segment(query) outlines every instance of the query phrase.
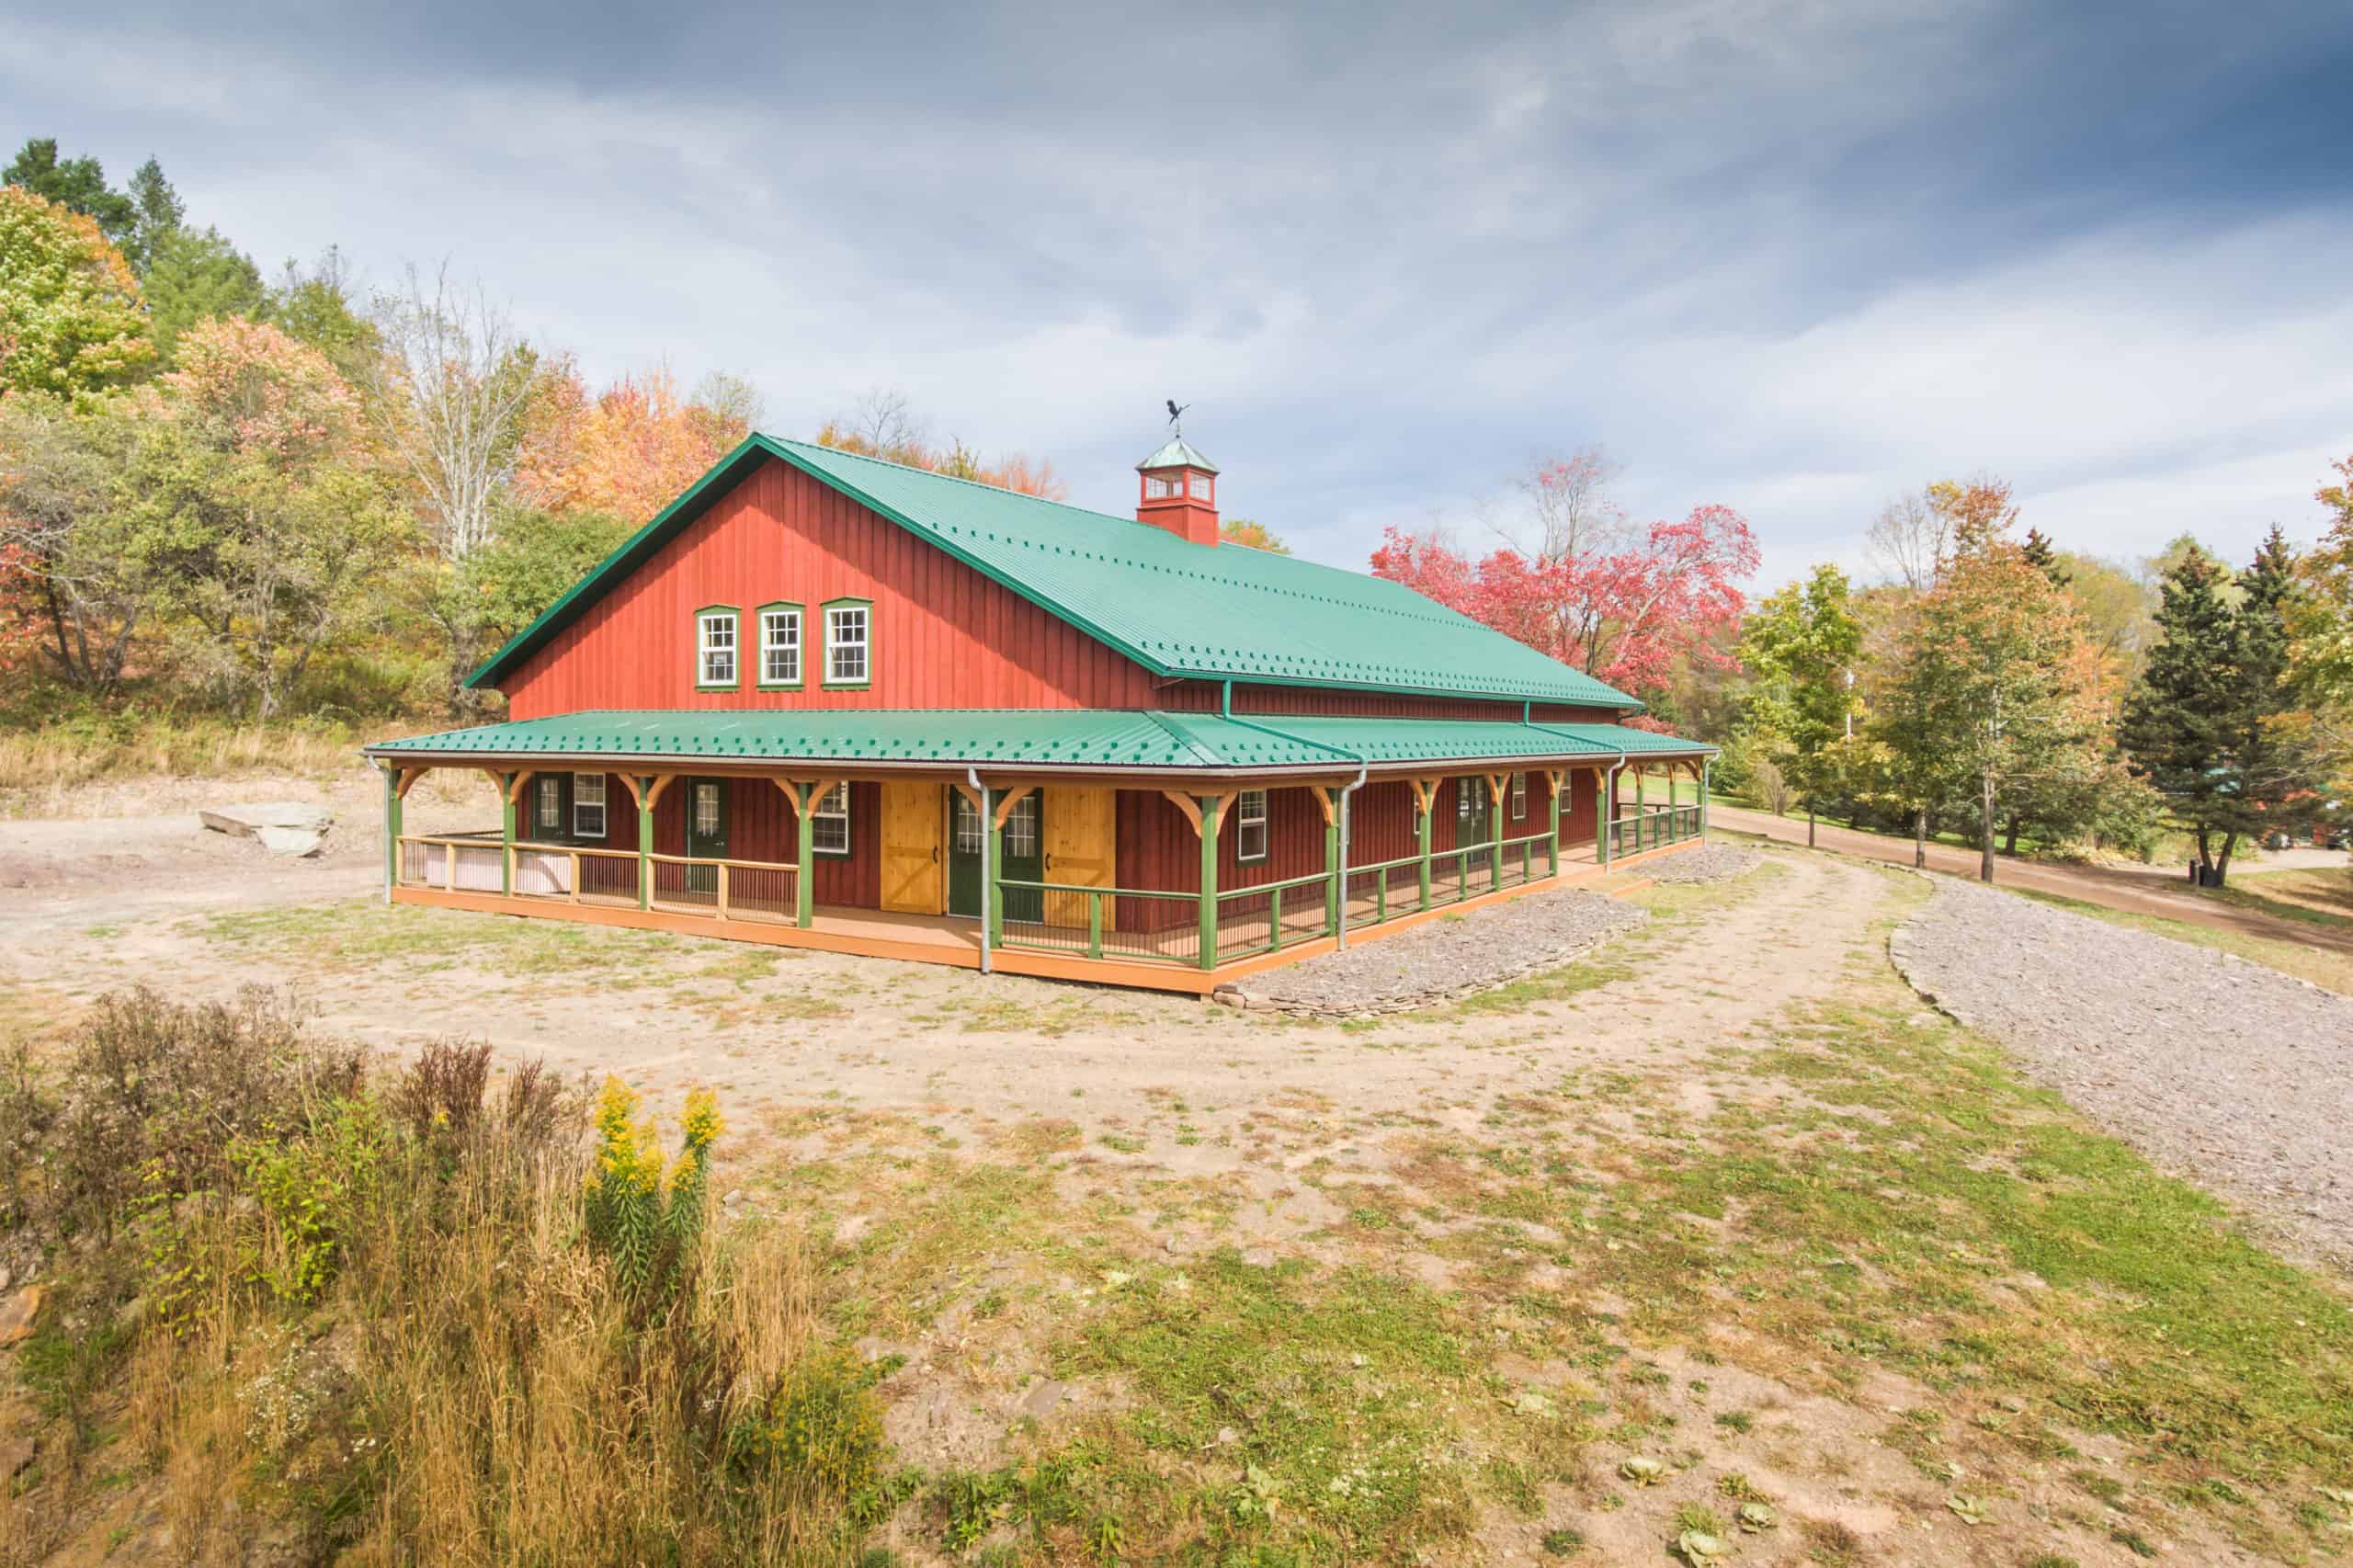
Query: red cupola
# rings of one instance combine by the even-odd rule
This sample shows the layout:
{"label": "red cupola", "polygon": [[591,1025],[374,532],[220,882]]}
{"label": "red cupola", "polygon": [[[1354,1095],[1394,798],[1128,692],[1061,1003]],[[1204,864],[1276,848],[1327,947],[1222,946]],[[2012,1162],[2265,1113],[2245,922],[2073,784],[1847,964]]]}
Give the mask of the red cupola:
{"label": "red cupola", "polygon": [[1177,435],[1137,466],[1141,481],[1137,520],[1157,526],[1197,544],[1214,547],[1219,541],[1219,518],[1215,502],[1217,467]]}

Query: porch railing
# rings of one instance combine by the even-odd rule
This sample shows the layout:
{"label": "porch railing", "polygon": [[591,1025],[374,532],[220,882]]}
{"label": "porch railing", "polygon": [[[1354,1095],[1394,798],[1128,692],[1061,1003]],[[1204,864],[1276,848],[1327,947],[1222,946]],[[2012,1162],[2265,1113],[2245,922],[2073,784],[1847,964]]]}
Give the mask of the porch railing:
{"label": "porch railing", "polygon": [[1694,804],[1655,808],[1619,818],[1610,824],[1610,846],[1613,858],[1699,837],[1701,827],[1700,807]]}
{"label": "porch railing", "polygon": [[403,835],[399,841],[400,885],[455,892],[501,892],[504,883],[504,844],[494,830],[487,834],[458,834],[433,835]]}
{"label": "porch railing", "polygon": [[633,905],[639,901],[640,858],[632,851],[518,841],[515,846],[511,891],[515,896],[579,903]]}
{"label": "porch railing", "polygon": [[998,884],[994,945],[1099,959],[1197,966],[1199,958],[1199,896],[1198,892],[1097,887],[1005,878]]}
{"label": "porch railing", "polygon": [[654,854],[645,857],[652,878],[650,906],[665,912],[708,915],[719,919],[746,920],[789,925],[797,923],[798,868],[791,864]]}
{"label": "porch railing", "polygon": [[1317,873],[1254,886],[1221,891],[1216,895],[1216,957],[1219,961],[1280,950],[1283,947],[1331,934],[1329,903],[1331,879],[1327,873]]}
{"label": "porch railing", "polygon": [[1417,855],[1348,869],[1346,881],[1346,910],[1349,929],[1376,925],[1427,907],[1423,899],[1421,873],[1422,858]]}

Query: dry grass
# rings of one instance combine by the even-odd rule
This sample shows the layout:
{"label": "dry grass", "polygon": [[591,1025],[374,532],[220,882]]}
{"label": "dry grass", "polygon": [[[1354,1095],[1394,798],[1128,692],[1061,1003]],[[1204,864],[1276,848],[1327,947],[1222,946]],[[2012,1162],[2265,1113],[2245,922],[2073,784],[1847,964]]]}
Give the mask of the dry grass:
{"label": "dry grass", "polygon": [[122,719],[82,719],[0,733],[0,796],[14,815],[52,815],[55,796],[102,779],[151,776],[216,778],[259,770],[325,777],[348,769],[364,737],[351,725],[318,719],[265,725],[197,717],[162,715]]}
{"label": "dry grass", "polygon": [[[870,1376],[820,1343],[811,1265],[796,1228],[738,1225],[722,1246],[689,1230],[676,1276],[631,1274],[620,1240],[587,1228],[583,1191],[613,1169],[611,1136],[593,1153],[578,1138],[580,1096],[529,1068],[489,1082],[481,1048],[438,1046],[396,1079],[316,1102],[291,1091],[321,1081],[306,1052],[341,1059],[332,1043],[290,1040],[291,1016],[259,1005],[192,1016],[143,994],[111,1008],[112,1031],[244,1040],[257,1052],[247,1072],[191,1077],[166,1104],[87,1105],[111,1080],[87,1061],[106,1031],[86,1026],[41,1135],[63,1139],[77,1120],[118,1124],[130,1110],[163,1119],[143,1140],[155,1170],[167,1169],[172,1133],[199,1113],[235,1126],[238,1109],[267,1104],[277,1130],[259,1140],[234,1135],[198,1191],[167,1185],[164,1203],[107,1185],[35,1193],[26,1201],[32,1222],[91,1220],[94,1202],[111,1205],[112,1245],[75,1254],[57,1280],[66,1301],[32,1344],[28,1382],[51,1411],[30,1483],[0,1501],[0,1563],[28,1563],[108,1529],[106,1500],[127,1479],[148,1490],[160,1511],[158,1549],[192,1564],[241,1562],[258,1541],[290,1560],[410,1562],[426,1541],[435,1561],[462,1564],[635,1562],[846,1562],[887,1494]],[[645,1170],[663,1171],[652,1132],[623,1129],[622,1144]],[[700,1210],[700,1181],[683,1159],[660,1178]]]}

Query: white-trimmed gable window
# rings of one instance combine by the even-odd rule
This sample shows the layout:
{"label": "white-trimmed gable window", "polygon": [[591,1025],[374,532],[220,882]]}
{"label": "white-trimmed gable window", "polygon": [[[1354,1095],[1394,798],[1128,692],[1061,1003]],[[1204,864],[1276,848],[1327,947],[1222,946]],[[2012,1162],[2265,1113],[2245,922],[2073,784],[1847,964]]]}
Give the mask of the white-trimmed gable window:
{"label": "white-trimmed gable window", "polygon": [[1237,862],[1249,863],[1267,859],[1268,852],[1267,792],[1264,790],[1244,790],[1237,794],[1235,812]]}
{"label": "white-trimmed gable window", "polygon": [[697,685],[701,687],[734,688],[738,684],[738,613],[733,608],[711,608],[697,612],[698,645],[696,674]]}
{"label": "white-trimmed gable window", "polygon": [[824,684],[836,686],[867,684],[870,679],[870,607],[864,603],[840,603],[825,606],[826,660]]}
{"label": "white-trimmed gable window", "polygon": [[816,800],[812,810],[812,846],[814,852],[833,855],[847,855],[850,852],[848,785],[843,783],[835,785]]}
{"label": "white-trimmed gable window", "polygon": [[1513,821],[1523,821],[1527,818],[1528,798],[1528,776],[1524,771],[1511,775],[1509,794],[1510,805],[1510,816]]}
{"label": "white-trimmed gable window", "polygon": [[802,666],[802,611],[799,605],[774,605],[762,608],[759,613],[760,660],[758,680],[763,687],[786,687],[801,685]]}
{"label": "white-trimmed gable window", "polygon": [[607,835],[607,776],[601,773],[576,773],[573,775],[573,834],[575,838],[605,838]]}

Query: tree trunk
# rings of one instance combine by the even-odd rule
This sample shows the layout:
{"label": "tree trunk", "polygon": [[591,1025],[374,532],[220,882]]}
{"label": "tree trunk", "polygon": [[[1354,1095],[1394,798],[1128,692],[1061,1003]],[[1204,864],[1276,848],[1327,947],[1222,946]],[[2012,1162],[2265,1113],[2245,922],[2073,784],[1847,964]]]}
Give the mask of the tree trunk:
{"label": "tree trunk", "polygon": [[1995,881],[1995,786],[1993,772],[1988,768],[1983,773],[1983,801],[1981,832],[1981,881],[1989,884]]}
{"label": "tree trunk", "polygon": [[2217,887],[2226,884],[2229,864],[2235,847],[2237,834],[2234,830],[2225,835],[2222,850],[2216,865],[2214,882]]}
{"label": "tree trunk", "polygon": [[1924,804],[1916,808],[1915,815],[1915,869],[1926,869],[1926,840],[1927,834],[1927,807]]}
{"label": "tree trunk", "polygon": [[1809,796],[1808,806],[1808,847],[1812,848],[1816,846],[1816,812],[1813,801]]}
{"label": "tree trunk", "polygon": [[2020,831],[2020,821],[2016,815],[2012,815],[2006,821],[2003,848],[2003,853],[2015,856]]}

